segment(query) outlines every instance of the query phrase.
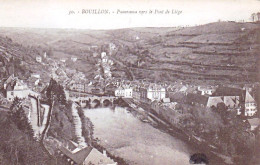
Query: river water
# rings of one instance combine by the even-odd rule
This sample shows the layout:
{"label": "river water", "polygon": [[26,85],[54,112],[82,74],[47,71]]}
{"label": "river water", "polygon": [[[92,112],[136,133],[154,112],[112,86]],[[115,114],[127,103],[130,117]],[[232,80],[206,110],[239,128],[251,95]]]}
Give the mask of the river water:
{"label": "river water", "polygon": [[120,107],[116,107],[114,108],[109,108],[87,109],[84,110],[85,116],[89,118],[92,122],[94,126],[94,138],[98,138],[100,140],[100,144],[106,148],[109,152],[126,160],[129,164],[148,165],[189,165],[190,150],[186,144],[179,140],[153,127],[147,123],[144,123],[134,116],[124,108]]}

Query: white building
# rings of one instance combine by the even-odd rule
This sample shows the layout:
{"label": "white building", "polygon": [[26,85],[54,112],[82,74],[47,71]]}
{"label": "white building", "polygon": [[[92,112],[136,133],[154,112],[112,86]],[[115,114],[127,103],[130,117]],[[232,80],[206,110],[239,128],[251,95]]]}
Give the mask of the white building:
{"label": "white building", "polygon": [[71,57],[71,59],[74,63],[75,62],[77,61],[77,57]]}
{"label": "white building", "polygon": [[101,54],[101,58],[107,57],[106,56],[106,52],[102,52]]}
{"label": "white building", "polygon": [[124,97],[127,98],[132,98],[133,90],[132,88],[128,87],[129,88],[125,88],[125,93]]}
{"label": "white building", "polygon": [[214,93],[216,89],[211,87],[200,87],[199,85],[198,90],[199,91],[201,92],[201,95],[212,95],[213,93],[213,91]]}
{"label": "white building", "polygon": [[40,79],[40,74],[34,73],[30,75],[32,76],[30,77],[34,77]]}
{"label": "white building", "polygon": [[9,101],[13,101],[15,97],[22,98],[20,99],[27,98],[28,98],[29,93],[30,95],[30,91],[27,86],[28,85],[25,85],[22,81],[16,80],[17,81],[13,84],[15,85],[13,86],[10,84],[8,84],[7,89],[7,100]]}
{"label": "white building", "polygon": [[42,57],[40,56],[36,56],[36,62],[37,62],[41,63],[42,61]]}
{"label": "white building", "polygon": [[102,58],[102,63],[107,63],[108,62],[108,58],[106,56]]}
{"label": "white building", "polygon": [[130,87],[124,86],[126,87],[119,86],[121,87],[118,87],[115,91],[115,95],[116,97],[131,98],[133,97],[133,89]]}
{"label": "white building", "polygon": [[255,100],[249,92],[247,89],[245,99],[245,116],[252,116],[256,114],[257,110],[256,102]]}
{"label": "white building", "polygon": [[118,97],[124,97],[125,96],[125,92],[124,88],[120,86],[121,87],[118,87],[115,91],[115,96]]}
{"label": "white building", "polygon": [[109,46],[110,51],[111,51],[116,49],[116,45],[114,43],[110,43]]}
{"label": "white building", "polygon": [[65,58],[61,58],[60,61],[64,63],[68,60]]}
{"label": "white building", "polygon": [[159,101],[165,98],[166,98],[166,89],[160,85],[152,84],[151,86],[150,84],[147,90],[147,98],[153,101],[155,100]]}

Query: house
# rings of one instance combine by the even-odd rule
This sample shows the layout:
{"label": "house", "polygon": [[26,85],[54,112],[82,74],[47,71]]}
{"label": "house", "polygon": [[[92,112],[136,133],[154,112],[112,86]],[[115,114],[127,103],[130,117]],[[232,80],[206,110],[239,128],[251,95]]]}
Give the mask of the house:
{"label": "house", "polygon": [[132,98],[133,90],[132,88],[128,86],[128,87],[123,88],[125,89],[124,95],[125,93],[124,97],[127,98]]}
{"label": "house", "polygon": [[115,63],[113,61],[109,59],[108,62],[108,64],[113,65]]}
{"label": "house", "polygon": [[160,101],[164,104],[170,103],[170,98],[164,98]]}
{"label": "house", "polygon": [[68,60],[65,58],[61,58],[60,61],[64,63]]}
{"label": "house", "polygon": [[133,92],[132,97],[137,100],[140,100],[140,91],[139,86],[138,88],[137,86],[133,88]]}
{"label": "house", "polygon": [[15,79],[17,79],[13,76],[15,75],[13,73],[12,75],[8,77],[6,81],[4,83],[4,89],[6,90],[8,84],[10,83]]}
{"label": "house", "polygon": [[34,77],[40,79],[40,74],[33,73],[35,74],[31,74],[31,77]]}
{"label": "house", "polygon": [[243,115],[248,116],[252,116],[256,114],[257,110],[256,102],[255,100],[249,92],[247,89],[245,97],[245,114]]}
{"label": "house", "polygon": [[115,161],[108,157],[105,151],[104,152],[103,154],[96,149],[94,148],[89,146],[81,149],[77,148],[72,151],[62,146],[60,147],[58,152],[62,158],[66,158],[67,161],[69,165],[73,164],[82,165],[117,165],[117,163]]}
{"label": "house", "polygon": [[160,85],[154,84],[150,84],[146,90],[147,95],[146,97],[151,100],[153,101],[156,100],[160,101],[162,99],[166,97],[166,89]]}
{"label": "house", "polygon": [[128,86],[119,86],[115,91],[115,95],[116,97],[131,98],[133,97],[133,91],[132,87]]}
{"label": "house", "polygon": [[28,87],[23,82],[23,81],[16,79],[18,80],[13,81],[13,82],[8,84],[6,90],[6,96],[8,101],[13,101],[15,97],[22,98],[20,99],[27,98],[30,93],[30,91]]}
{"label": "house", "polygon": [[76,57],[71,57],[71,61],[76,62],[78,58]]}
{"label": "house", "polygon": [[116,49],[116,45],[113,43],[109,43],[109,47],[110,51],[115,50]]}
{"label": "house", "polygon": [[187,86],[182,86],[179,90],[179,92],[184,93],[186,93],[187,89],[188,90]]}
{"label": "house", "polygon": [[83,83],[73,83],[70,85],[70,89],[76,91],[80,92],[84,92],[85,90],[85,84]]}
{"label": "house", "polygon": [[115,96],[118,97],[124,97],[125,95],[125,91],[123,87],[121,86],[119,86],[115,91]]}
{"label": "house", "polygon": [[105,56],[103,57],[102,58],[102,63],[107,63],[108,62],[108,58],[109,57]]}
{"label": "house", "polygon": [[36,62],[41,63],[42,61],[42,57],[40,56],[36,56]]}
{"label": "house", "polygon": [[199,86],[198,89],[198,91],[202,92],[201,93],[201,95],[207,95],[205,94],[209,95],[212,95],[215,91],[216,89],[212,87],[203,87]]}
{"label": "house", "polygon": [[106,56],[106,52],[102,52],[101,54],[101,58],[107,57]]}

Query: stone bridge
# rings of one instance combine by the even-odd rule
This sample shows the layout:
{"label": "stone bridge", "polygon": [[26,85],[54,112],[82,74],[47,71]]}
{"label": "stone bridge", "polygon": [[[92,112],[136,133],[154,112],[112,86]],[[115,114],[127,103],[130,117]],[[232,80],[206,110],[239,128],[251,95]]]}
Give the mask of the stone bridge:
{"label": "stone bridge", "polygon": [[87,96],[83,97],[73,98],[72,100],[76,102],[82,107],[89,107],[102,106],[113,105],[114,102],[117,98],[113,96]]}

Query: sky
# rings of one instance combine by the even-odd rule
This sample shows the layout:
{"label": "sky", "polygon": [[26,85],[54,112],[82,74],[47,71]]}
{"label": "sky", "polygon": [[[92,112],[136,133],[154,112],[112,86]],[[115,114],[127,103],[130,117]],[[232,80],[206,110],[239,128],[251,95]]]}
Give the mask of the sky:
{"label": "sky", "polygon": [[[260,0],[108,0],[28,0],[0,0],[0,27],[20,27],[43,28],[64,28],[87,29],[113,29],[133,27],[161,27],[190,26],[204,24],[212,22],[223,21],[239,21],[241,20],[250,21],[250,15],[260,11]],[[82,13],[83,10],[87,12],[90,10],[104,10],[110,13],[104,14]],[[123,13],[123,11],[135,11],[138,13],[131,14]],[[161,11],[161,13],[155,13],[155,11]],[[73,10],[75,14],[71,14]]]}

